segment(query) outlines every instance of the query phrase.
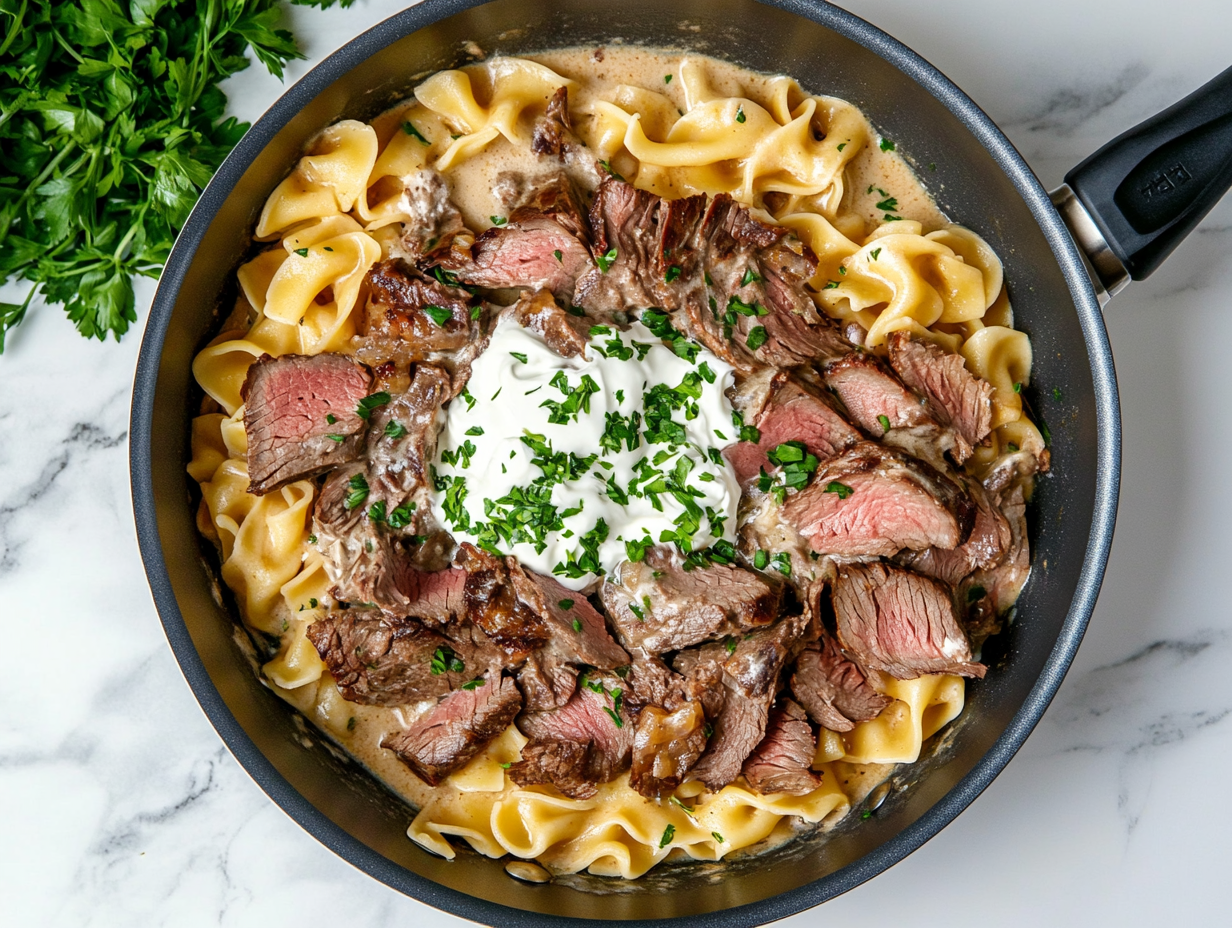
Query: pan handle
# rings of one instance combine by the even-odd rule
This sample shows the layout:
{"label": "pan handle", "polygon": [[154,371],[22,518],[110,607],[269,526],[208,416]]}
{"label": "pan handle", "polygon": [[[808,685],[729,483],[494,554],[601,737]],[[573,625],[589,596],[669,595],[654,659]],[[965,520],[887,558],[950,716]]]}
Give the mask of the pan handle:
{"label": "pan handle", "polygon": [[1065,175],[1065,184],[1051,196],[1092,266],[1096,280],[1111,296],[1131,280],[1148,278],[1232,186],[1232,67],[1187,97],[1108,143]]}

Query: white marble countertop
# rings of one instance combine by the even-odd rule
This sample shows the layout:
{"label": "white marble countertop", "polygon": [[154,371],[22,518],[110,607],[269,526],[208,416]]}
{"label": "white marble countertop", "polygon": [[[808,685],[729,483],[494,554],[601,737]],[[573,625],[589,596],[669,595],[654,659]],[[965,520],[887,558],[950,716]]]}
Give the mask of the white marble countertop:
{"label": "white marble countertop", "polygon": [[[345,898],[349,923],[374,928],[412,923],[427,928],[466,924],[395,893],[335,857],[286,817],[243,773],[204,718],[171,657],[148,593],[133,532],[127,474],[127,419],[141,323],[119,344],[85,343],[57,309],[35,309],[0,361],[0,603],[10,644],[0,687],[0,779],[0,924],[29,926],[254,926],[320,923],[323,900]],[[1130,287],[1106,311],[1122,390],[1125,448],[1120,517],[1103,593],[1078,659],[1051,709],[1016,759],[966,813],[905,862],[826,906],[783,922],[1000,926],[1185,923],[1221,914],[1226,893],[1225,848],[1232,807],[1223,764],[1232,762],[1232,675],[1219,667],[1232,656],[1232,617],[1225,586],[1229,564],[1223,528],[1232,523],[1232,494],[1227,491],[1232,443],[1222,415],[1232,331],[1232,202],[1229,197],[1150,281]],[[846,6],[902,39],[954,79],[1003,127],[1048,187],[1104,141],[1191,91],[1231,63],[1232,6],[1225,0],[1040,0],[1012,5],[984,0],[849,0]],[[293,8],[289,16],[310,60],[288,68],[292,80],[343,42],[403,6],[398,0],[360,0],[348,11]],[[233,111],[255,119],[281,92],[278,82],[256,67],[231,81]],[[154,286],[137,289],[141,320]]]}

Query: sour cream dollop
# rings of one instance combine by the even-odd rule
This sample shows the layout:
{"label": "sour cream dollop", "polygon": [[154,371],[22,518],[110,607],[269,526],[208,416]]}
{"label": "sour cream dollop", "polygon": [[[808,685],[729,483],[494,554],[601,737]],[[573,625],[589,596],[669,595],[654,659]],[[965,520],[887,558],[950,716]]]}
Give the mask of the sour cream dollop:
{"label": "sour cream dollop", "polygon": [[700,346],[679,340],[682,357],[638,320],[626,330],[596,326],[584,356],[563,359],[538,334],[507,317],[500,322],[485,352],[475,361],[466,391],[451,402],[439,439],[431,493],[432,512],[456,539],[516,557],[529,569],[553,576],[568,588],[578,590],[651,544],[675,544],[682,552],[699,551],[720,542],[733,542],[740,489],[733,470],[720,450],[735,439],[732,408],[724,392],[733,380],[733,368]]}

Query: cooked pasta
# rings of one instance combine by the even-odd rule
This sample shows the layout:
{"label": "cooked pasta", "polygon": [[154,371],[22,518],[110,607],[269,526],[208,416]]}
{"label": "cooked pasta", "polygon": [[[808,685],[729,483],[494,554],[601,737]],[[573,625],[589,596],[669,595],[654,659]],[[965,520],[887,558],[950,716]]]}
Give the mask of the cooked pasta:
{"label": "cooked pasta", "polygon": [[[223,580],[235,594],[244,622],[271,642],[261,671],[269,684],[418,808],[407,834],[429,851],[452,859],[458,838],[483,855],[536,859],[550,870],[635,878],[669,856],[712,861],[772,839],[789,819],[829,828],[861,800],[872,782],[848,772],[918,761],[928,740],[963,711],[964,680],[948,672],[901,680],[881,673],[872,682],[889,706],[844,732],[821,727],[812,766],[819,785],[801,795],[759,792],[742,779],[712,791],[687,778],[664,803],[647,801],[622,773],[586,798],[572,798],[547,785],[518,786],[508,773],[528,741],[513,724],[438,786],[429,787],[380,746],[428,707],[358,705],[343,698],[307,631],[336,604],[311,517],[324,491],[314,479],[297,479],[261,497],[250,492],[245,384],[251,365],[264,356],[356,354],[375,265],[400,253],[402,225],[418,221],[408,187],[434,170],[447,179],[466,225],[477,232],[505,223],[502,171],[531,163],[534,126],[559,88],[565,87],[576,134],[604,168],[663,198],[726,194],[764,221],[790,229],[817,258],[807,291],[818,312],[838,322],[870,354],[884,354],[894,333],[905,333],[961,356],[968,371],[992,386],[992,435],[975,451],[967,470],[979,478],[1014,451],[1044,455],[1044,441],[1026,413],[1021,392],[1031,375],[1031,342],[1015,329],[999,258],[978,234],[946,221],[898,157],[854,106],[806,92],[789,78],[754,75],[703,57],[608,49],[599,59],[584,51],[496,59],[433,75],[415,86],[414,98],[368,124],[346,119],[317,135],[295,168],[271,192],[254,230],[261,249],[237,270],[241,295],[236,314],[192,363],[195,378],[208,400],[193,424],[189,473],[201,486],[205,532],[218,544]],[[583,177],[595,167],[573,161],[570,168]]]}

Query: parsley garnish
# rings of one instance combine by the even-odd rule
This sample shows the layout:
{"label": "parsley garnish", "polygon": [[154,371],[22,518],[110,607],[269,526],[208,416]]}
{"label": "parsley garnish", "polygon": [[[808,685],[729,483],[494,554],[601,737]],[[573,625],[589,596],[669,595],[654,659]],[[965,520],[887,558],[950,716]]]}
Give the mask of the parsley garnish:
{"label": "parsley garnish", "polygon": [[362,420],[369,420],[373,411],[381,406],[388,404],[391,400],[391,395],[387,392],[381,391],[367,396],[361,399],[357,406],[356,413]]}
{"label": "parsley garnish", "polygon": [[737,648],[738,642],[733,636],[727,636],[723,642],[725,650],[728,655],[732,655]]}
{"label": "parsley garnish", "polygon": [[604,254],[596,256],[595,260],[601,272],[606,273],[617,258],[618,254],[618,250],[614,247]]}
{"label": "parsley garnish", "polygon": [[307,247],[296,249],[295,248],[294,253],[301,257],[307,257],[309,251]]}
{"label": "parsley garnish", "polygon": [[512,762],[502,762],[499,766],[503,769],[507,770],[512,766]]}
{"label": "parsley garnish", "polygon": [[528,358],[525,353],[515,352],[508,352],[511,356],[520,362],[524,364],[528,363]]}
{"label": "parsley garnish", "polygon": [[772,564],[777,570],[786,577],[790,577],[791,573],[791,566],[790,555],[785,552],[780,552],[773,557]]}
{"label": "parsley garnish", "polygon": [[580,412],[590,414],[590,396],[600,392],[600,387],[589,374],[583,374],[577,387],[570,386],[567,377],[563,371],[558,371],[548,383],[564,394],[564,401],[544,400],[539,407],[550,409],[548,421],[553,424],[567,424],[571,418],[576,424]]}
{"label": "parsley garnish", "polygon": [[452,313],[449,309],[436,305],[430,304],[423,307],[423,311],[430,317],[437,326],[444,327],[452,318]]}
{"label": "parsley garnish", "polygon": [[330,433],[325,436],[329,439],[337,443],[345,441],[346,436],[339,434],[334,433]]}
{"label": "parsley garnish", "polygon": [[369,493],[369,486],[365,477],[362,473],[356,473],[349,480],[350,491],[344,501],[344,508],[349,511],[354,509],[364,502]]}
{"label": "parsley garnish", "polygon": [[1012,453],[1019,451],[1019,447],[1015,443],[1009,442],[1007,445],[1007,450]]}
{"label": "parsley garnish", "polygon": [[887,432],[891,430],[891,423],[888,417],[884,414],[880,414],[877,418],[879,423],[883,427],[883,432]]}
{"label": "parsley garnish", "polygon": [[379,523],[385,522],[387,519],[386,509],[387,505],[385,501],[377,501],[369,508],[368,515],[369,519],[374,522]]}
{"label": "parsley garnish", "polygon": [[880,148],[883,152],[896,150],[896,146],[894,142],[884,137],[880,141]]}
{"label": "parsley garnish", "polygon": [[896,197],[887,197],[876,204],[875,209],[887,212],[897,212],[899,208]]}
{"label": "parsley garnish", "polygon": [[695,362],[700,347],[688,340],[686,336],[672,326],[667,313],[660,309],[650,308],[643,311],[640,321],[657,337],[668,343],[677,356],[691,363]]}
{"label": "parsley garnish", "polygon": [[714,839],[720,844],[725,843],[723,836],[717,831],[712,831],[711,834]]}
{"label": "parsley garnish", "polygon": [[609,161],[604,160],[599,162],[600,166],[613,178],[618,181],[624,181],[624,178],[617,172],[613,169]]}
{"label": "parsley garnish", "polygon": [[309,599],[309,604],[311,608],[315,609],[319,607],[319,602],[317,598],[313,597]]}
{"label": "parsley garnish", "polygon": [[750,267],[746,269],[746,270],[740,281],[740,286],[743,287],[755,282],[761,281],[762,277],[758,274]]}
{"label": "parsley garnish", "polygon": [[484,435],[484,429],[479,426],[473,426],[464,433],[469,436],[480,436]]}
{"label": "parsley garnish", "polygon": [[667,268],[665,274],[665,283],[671,283],[680,277],[682,272],[680,267],[672,265]]}
{"label": "parsley garnish", "polygon": [[472,320],[476,321],[480,319],[483,311],[481,306],[475,306],[470,309],[470,316]]}
{"label": "parsley garnish", "polygon": [[553,255],[558,262],[563,263],[563,256],[561,251],[558,249],[553,251]]}
{"label": "parsley garnish", "polygon": [[845,500],[853,494],[853,489],[849,486],[837,481],[832,481],[827,484],[824,490],[825,493],[835,493],[839,496],[840,500]]}
{"label": "parsley garnish", "polygon": [[331,413],[326,415],[326,420],[328,424],[335,424],[337,420],[336,416]]}
{"label": "parsley garnish", "polygon": [[736,122],[742,124],[746,121],[746,117],[741,104],[738,108],[735,118]]}
{"label": "parsley garnish", "polygon": [[747,337],[746,343],[748,348],[755,351],[764,345],[767,340],[768,334],[765,326],[757,326],[750,331]]}
{"label": "parsley garnish", "polygon": [[840,282],[831,280],[824,285],[822,289],[825,290],[835,289],[840,286]]}
{"label": "parsley garnish", "polygon": [[566,599],[559,600],[558,604],[561,609],[566,611],[571,610],[575,602],[573,599]]}
{"label": "parsley garnish", "polygon": [[580,618],[574,618],[572,625],[574,631],[580,633],[582,630],[582,624]]}
{"label": "parsley garnish", "polygon": [[754,557],[754,567],[759,570],[763,570],[769,565],[769,555],[767,551],[763,550],[756,550]]}
{"label": "parsley garnish", "polygon": [[314,534],[310,534],[307,541],[311,544],[317,544],[318,540],[317,536]]}
{"label": "parsley garnish", "polygon": [[664,84],[670,84],[674,75],[668,74],[664,76]]}
{"label": "parsley garnish", "polygon": [[353,731],[356,726],[356,718],[352,716],[353,717],[349,717],[346,727],[348,731]]}
{"label": "parsley garnish", "polygon": [[463,684],[461,688],[468,691],[472,691],[484,685],[486,681],[484,677],[478,677]]}
{"label": "parsley garnish", "polygon": [[879,247],[870,251],[870,260],[877,260],[882,250],[880,247]]}
{"label": "parsley garnish", "polygon": [[465,387],[459,395],[467,404],[467,412],[472,411],[477,401],[469,392],[469,387]]}
{"label": "parsley garnish", "polygon": [[665,829],[659,844],[660,849],[665,848],[674,839],[675,829],[674,825],[669,823]]}
{"label": "parsley garnish", "polygon": [[748,426],[744,424],[743,415],[739,410],[733,410],[732,417],[733,425],[738,431],[738,440],[756,443],[760,442],[761,435],[759,429],[754,426]]}
{"label": "parsley garnish", "polygon": [[695,814],[693,809],[683,803],[679,798],[674,795],[669,797],[669,802],[675,805],[685,813],[690,819],[695,819]]}
{"label": "parsley garnish", "polygon": [[416,503],[408,501],[403,503],[389,513],[386,522],[391,528],[396,529],[404,528],[409,525],[413,517],[413,513],[416,508]]}
{"label": "parsley garnish", "polygon": [[431,144],[427,138],[423,135],[411,121],[408,120],[403,122],[402,127],[404,132],[423,144],[427,146]]}
{"label": "parsley garnish", "polygon": [[489,217],[491,222],[495,226],[503,226],[508,222],[507,218],[493,215]]}
{"label": "parsley garnish", "polygon": [[986,596],[986,589],[981,585],[976,584],[970,587],[967,592],[967,603],[971,604]]}
{"label": "parsley garnish", "polygon": [[461,673],[464,669],[464,663],[448,645],[436,649],[430,661],[430,672],[434,675],[440,675],[446,672]]}

